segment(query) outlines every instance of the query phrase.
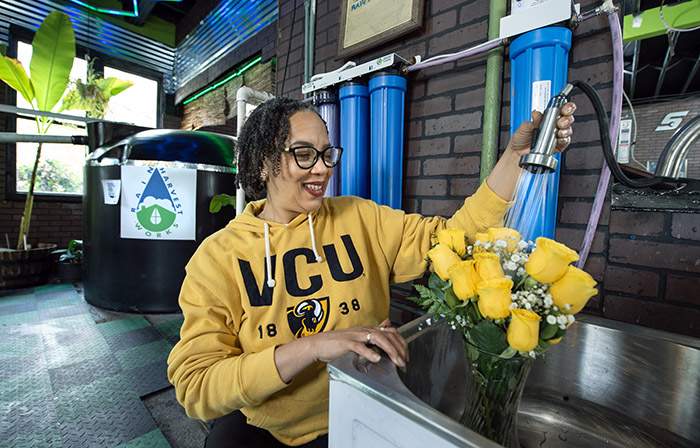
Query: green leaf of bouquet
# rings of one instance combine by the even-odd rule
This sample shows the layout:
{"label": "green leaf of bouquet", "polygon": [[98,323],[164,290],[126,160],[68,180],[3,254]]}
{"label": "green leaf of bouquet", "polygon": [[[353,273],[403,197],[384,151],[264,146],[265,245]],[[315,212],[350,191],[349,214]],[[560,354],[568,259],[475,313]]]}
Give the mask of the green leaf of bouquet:
{"label": "green leaf of bouquet", "polygon": [[541,330],[540,334],[540,338],[544,340],[548,340],[553,338],[556,334],[558,329],[560,329],[558,325],[545,324],[547,325]]}
{"label": "green leaf of bouquet", "polygon": [[487,352],[495,354],[502,353],[508,346],[506,335],[497,325],[488,320],[482,320],[472,329],[470,333],[473,341],[478,347]]}
{"label": "green leaf of bouquet", "polygon": [[455,294],[452,288],[448,288],[446,292],[445,293],[445,301],[452,311],[455,311],[456,307],[460,304],[460,301]]}
{"label": "green leaf of bouquet", "polygon": [[437,274],[438,273],[432,273],[429,278],[429,280],[428,285],[430,289],[435,290],[443,290],[447,287],[447,282],[443,281]]}
{"label": "green leaf of bouquet", "polygon": [[27,102],[32,103],[34,96],[34,91],[30,80],[23,66],[18,60],[4,56],[0,60],[0,79],[22,95]]}
{"label": "green leaf of bouquet", "polygon": [[518,353],[518,351],[509,346],[498,356],[505,359],[509,359],[513,357],[514,355]]}

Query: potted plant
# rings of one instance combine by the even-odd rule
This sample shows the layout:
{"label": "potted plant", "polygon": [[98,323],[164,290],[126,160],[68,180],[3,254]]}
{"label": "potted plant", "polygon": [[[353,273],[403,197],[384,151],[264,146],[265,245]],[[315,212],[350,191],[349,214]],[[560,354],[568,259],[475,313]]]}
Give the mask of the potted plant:
{"label": "potted plant", "polygon": [[74,282],[82,280],[82,271],[83,249],[82,240],[72,240],[66,249],[61,249],[51,252],[54,254],[59,255],[58,262],[58,272],[62,282],[67,283]]}
{"label": "potted plant", "polygon": [[[36,33],[32,42],[32,58],[30,64],[30,77],[18,60],[4,56],[0,60],[0,78],[23,96],[35,110],[50,111],[59,101],[66,89],[75,56],[75,38],[73,28],[67,14],[55,11],[48,15]],[[32,248],[26,243],[32,212],[34,197],[34,188],[41,156],[42,143],[38,143],[37,150],[21,220],[16,250],[8,248],[0,252],[0,287],[10,287],[25,286],[45,283],[48,279],[50,265],[49,254],[56,246]],[[38,133],[43,134],[47,132],[53,120],[46,117],[36,117]]]}
{"label": "potted plant", "polygon": [[[34,110],[51,111],[61,99],[69,85],[69,77],[76,53],[74,31],[68,15],[58,11],[53,11],[46,17],[37,31],[32,42],[32,57],[30,63],[30,77],[18,60],[4,56],[0,60],[0,79],[22,95]],[[33,169],[31,175],[15,251],[11,248],[0,250],[0,288],[35,285],[48,282],[49,256],[55,245],[47,245],[48,247],[31,248],[27,241],[34,200],[34,189],[41,157],[42,144],[38,143]],[[67,98],[58,111],[77,109],[87,110],[90,117],[103,118],[109,98],[129,87],[130,83],[111,78],[105,79],[95,74],[90,65],[90,73],[86,83],[75,82],[75,88],[68,93]],[[54,120],[49,117],[36,117],[37,129],[40,134],[46,134]],[[98,92],[102,92],[99,99],[94,99]]]}

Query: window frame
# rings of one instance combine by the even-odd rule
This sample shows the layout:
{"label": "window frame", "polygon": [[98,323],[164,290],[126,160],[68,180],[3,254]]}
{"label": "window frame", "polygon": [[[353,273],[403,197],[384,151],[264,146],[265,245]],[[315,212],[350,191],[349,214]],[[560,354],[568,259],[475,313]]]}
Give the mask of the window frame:
{"label": "window frame", "polygon": [[[76,44],[76,58],[84,59],[87,54],[95,58],[93,69],[97,72],[104,74],[104,66],[128,72],[157,82],[156,111],[156,128],[162,128],[164,101],[165,95],[163,87],[163,75],[153,70],[141,66],[137,66],[105,54],[89,50]],[[5,143],[5,150],[5,200],[17,202],[26,200],[27,192],[17,192],[17,154],[16,143]],[[33,31],[11,24],[7,49],[7,57],[17,58],[18,42],[31,43],[34,35]],[[84,187],[82,194],[35,192],[34,197],[35,202],[48,202],[81,203],[84,195]],[[16,115],[11,113],[5,113],[5,129],[9,132],[17,132],[16,121]],[[6,104],[16,106],[17,96],[17,91],[6,86]]]}

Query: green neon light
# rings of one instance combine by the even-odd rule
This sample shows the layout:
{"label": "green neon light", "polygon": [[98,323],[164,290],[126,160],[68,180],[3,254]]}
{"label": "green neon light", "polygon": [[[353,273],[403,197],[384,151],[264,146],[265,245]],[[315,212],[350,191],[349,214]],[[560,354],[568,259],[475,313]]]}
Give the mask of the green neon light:
{"label": "green neon light", "polygon": [[78,4],[95,12],[115,15],[131,17],[138,17],[138,5],[137,0],[133,0],[134,12],[123,11],[110,9],[100,8],[90,5],[80,0],[70,0],[74,3]]}
{"label": "green neon light", "polygon": [[243,67],[233,74],[229,76],[225,79],[211,86],[200,92],[194,96],[182,102],[184,106],[185,105],[192,101],[213,90],[214,90],[232,79],[240,75],[246,71],[254,65],[262,61],[262,56],[260,56]]}

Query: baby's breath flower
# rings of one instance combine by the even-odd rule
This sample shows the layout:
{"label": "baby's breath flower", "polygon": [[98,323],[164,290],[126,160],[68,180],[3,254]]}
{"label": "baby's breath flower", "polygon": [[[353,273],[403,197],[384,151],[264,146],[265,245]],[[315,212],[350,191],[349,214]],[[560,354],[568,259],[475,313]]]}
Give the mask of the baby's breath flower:
{"label": "baby's breath flower", "polygon": [[520,255],[516,253],[515,253],[511,255],[510,260],[514,263],[516,263],[520,261]]}
{"label": "baby's breath flower", "polygon": [[575,322],[575,318],[574,315],[570,314],[568,316],[567,314],[567,319],[569,323],[571,323]]}
{"label": "baby's breath flower", "polygon": [[557,319],[556,317],[552,315],[548,315],[546,319],[547,323],[551,325],[555,325],[557,323]]}
{"label": "baby's breath flower", "polygon": [[536,356],[536,354],[534,350],[532,350],[528,352],[528,356],[529,356],[534,359]]}
{"label": "baby's breath flower", "polygon": [[561,315],[557,316],[557,320],[560,325],[565,325],[568,321],[568,320],[565,314],[559,314]]}
{"label": "baby's breath flower", "polygon": [[567,303],[566,302],[565,307],[566,311],[570,311],[571,309],[571,305]]}

